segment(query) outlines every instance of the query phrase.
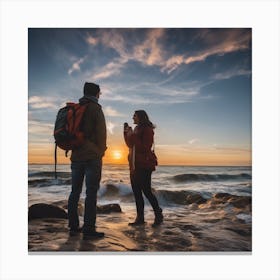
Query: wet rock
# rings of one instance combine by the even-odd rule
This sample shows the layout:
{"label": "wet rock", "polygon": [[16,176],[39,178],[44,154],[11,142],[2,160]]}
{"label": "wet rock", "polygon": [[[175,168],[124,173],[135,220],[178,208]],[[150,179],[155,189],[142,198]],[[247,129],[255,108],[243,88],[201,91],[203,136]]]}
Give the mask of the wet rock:
{"label": "wet rock", "polygon": [[180,230],[181,229],[185,231],[186,230],[190,230],[195,231],[199,230],[199,228],[193,225],[189,224],[185,224],[185,225],[180,226]]}
{"label": "wet rock", "polygon": [[220,200],[224,201],[225,202],[229,200],[231,198],[235,196],[227,193],[218,193],[214,195],[214,198]]}
{"label": "wet rock", "polygon": [[204,198],[199,194],[188,194],[186,200],[187,204],[193,204],[191,203],[201,204],[206,202],[208,200]]}
{"label": "wet rock", "polygon": [[197,204],[201,204],[207,201],[206,199],[205,199],[198,193],[190,191],[175,191],[161,190],[159,191],[158,192],[158,196],[162,198],[168,202],[184,205],[196,203]]}
{"label": "wet rock", "polygon": [[185,205],[186,203],[186,192],[176,191],[172,191],[164,190],[160,192],[159,193],[159,194],[162,198],[168,202],[174,203],[177,204]]}
{"label": "wet rock", "polygon": [[113,212],[122,212],[121,208],[119,204],[108,204],[104,205],[101,205],[97,206],[97,213],[101,214],[105,214]]}
{"label": "wet rock", "polygon": [[181,246],[185,246],[188,247],[192,245],[192,242],[190,240],[186,239],[184,240],[179,240],[179,242],[178,242]]}
{"label": "wet rock", "polygon": [[229,203],[233,205],[235,207],[240,209],[249,206],[250,209],[250,207],[252,202],[252,198],[249,196],[239,196],[226,193],[218,193],[214,195],[214,199],[220,203]]}
{"label": "wet rock", "polygon": [[251,197],[238,197],[234,199],[229,200],[231,201],[230,202],[234,207],[239,208],[244,208],[249,205],[251,205],[252,201]]}
{"label": "wet rock", "polygon": [[240,235],[248,237],[249,235],[249,238],[252,234],[251,230],[249,229],[242,229],[228,228],[224,228],[226,229],[234,232]]}
{"label": "wet rock", "polygon": [[[62,200],[60,201],[52,202],[52,205],[59,206],[57,207],[61,207],[65,210],[68,211],[68,201],[66,200]],[[84,211],[84,202],[83,204],[80,200],[78,203],[78,215],[81,216],[83,215]]]}
{"label": "wet rock", "polygon": [[28,214],[28,219],[30,220],[34,219],[47,218],[57,218],[66,219],[69,217],[68,216],[65,210],[57,206],[49,204],[39,203],[37,204],[33,204],[33,205],[29,207]]}
{"label": "wet rock", "polygon": [[112,184],[106,184],[106,190],[103,195],[105,196],[112,197],[116,195],[118,195],[119,191],[118,187],[116,185]]}
{"label": "wet rock", "polygon": [[197,210],[198,208],[198,204],[194,203],[193,203],[189,205],[189,209],[192,210]]}

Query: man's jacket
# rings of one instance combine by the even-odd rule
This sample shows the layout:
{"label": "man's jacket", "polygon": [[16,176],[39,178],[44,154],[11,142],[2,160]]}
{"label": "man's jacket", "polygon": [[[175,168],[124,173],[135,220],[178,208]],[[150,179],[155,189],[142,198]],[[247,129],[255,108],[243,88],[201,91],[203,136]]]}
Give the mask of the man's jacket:
{"label": "man's jacket", "polygon": [[84,161],[94,159],[103,158],[106,148],[106,137],[107,139],[106,131],[106,127],[105,118],[100,104],[98,104],[97,99],[88,97],[83,97],[79,100],[80,104],[89,102],[88,106],[84,114],[82,126],[82,130],[85,134],[86,139],[83,145],[76,149],[72,150],[71,161]]}

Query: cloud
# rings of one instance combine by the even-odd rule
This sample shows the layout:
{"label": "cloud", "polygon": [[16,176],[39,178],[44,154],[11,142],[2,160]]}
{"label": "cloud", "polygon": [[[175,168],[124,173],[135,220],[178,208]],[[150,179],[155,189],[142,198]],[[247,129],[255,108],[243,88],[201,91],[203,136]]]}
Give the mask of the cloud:
{"label": "cloud", "polygon": [[164,60],[164,52],[162,46],[159,42],[159,40],[163,38],[165,33],[165,29],[153,29],[148,32],[148,33],[146,38],[142,44],[136,45],[133,51],[132,58],[135,60],[142,62],[143,64],[151,66],[152,65],[162,65]]}
{"label": "cloud", "polygon": [[50,97],[32,96],[30,96],[28,102],[32,109],[47,109],[45,108],[57,109],[57,105],[54,100],[54,98]]}
{"label": "cloud", "polygon": [[106,95],[104,94],[102,98],[105,100],[116,102],[120,102],[132,104],[145,104],[149,103],[149,101],[143,98],[140,97],[142,96],[134,95],[123,95],[115,93],[114,95],[111,91],[106,94]]}
{"label": "cloud", "polygon": [[159,40],[164,37],[165,29],[147,29],[146,35],[143,39],[138,37],[131,40],[135,41],[128,40],[126,36],[130,30],[117,30],[119,29],[103,30],[102,29],[97,31],[97,38],[87,33],[86,42],[91,45],[95,45],[100,42],[104,47],[110,48],[117,52],[120,58],[124,59],[125,61],[132,60],[141,62],[147,65],[158,65],[162,64],[163,60],[163,51],[162,47],[159,43]]}
{"label": "cloud", "polygon": [[209,147],[203,146],[192,146],[189,144],[180,144],[178,143],[177,145],[171,144],[158,144],[156,145],[156,149],[159,151],[166,151],[174,153],[181,153],[179,154],[186,153],[190,154],[195,153],[205,153],[209,151]]}
{"label": "cloud", "polygon": [[190,144],[176,144],[178,145],[170,144],[157,144],[155,148],[159,151],[166,151],[182,153],[186,153],[190,154],[194,153],[207,154],[222,154],[220,153],[227,154],[238,154],[251,153],[251,149],[249,148],[237,147],[231,146],[233,147],[227,146],[222,146],[218,147],[217,145],[197,145],[193,146],[189,143]]}
{"label": "cloud", "polygon": [[105,115],[111,117],[117,117],[124,116],[124,115],[120,113],[111,107],[109,106],[105,107],[103,110]]}
{"label": "cloud", "polygon": [[174,83],[170,83],[171,76],[164,80],[157,82],[142,82],[126,84],[125,91],[121,82],[117,83],[106,82],[102,84],[102,99],[111,102],[118,102],[136,105],[155,104],[159,105],[162,104],[177,104],[195,102],[195,101],[212,99],[217,97],[210,94],[201,93],[201,89],[213,83],[213,80],[205,81],[184,81],[179,84]]}
{"label": "cloud", "polygon": [[98,44],[99,42],[98,38],[94,37],[89,34],[87,34],[86,40],[89,44],[94,46]]}
{"label": "cloud", "polygon": [[251,75],[251,70],[239,69],[234,69],[221,73],[216,73],[212,78],[216,80],[219,80],[228,79],[236,76]]}
{"label": "cloud", "polygon": [[191,145],[196,143],[199,142],[199,139],[195,138],[190,140],[187,142]]}
{"label": "cloud", "polygon": [[99,80],[104,79],[113,75],[119,74],[121,71],[121,70],[126,62],[126,60],[122,59],[115,59],[114,61],[107,64],[103,67],[95,74],[92,75],[92,79],[95,80]]}
{"label": "cloud", "polygon": [[202,31],[200,35],[197,39],[205,43],[206,47],[202,50],[196,51],[190,54],[180,55],[175,55],[168,58],[165,64],[161,69],[161,71],[166,71],[170,73],[176,69],[179,65],[184,64],[191,64],[191,63],[203,61],[210,56],[215,55],[223,55],[227,53],[248,49],[250,46],[251,37],[251,33],[249,32],[244,33],[241,29],[234,30],[230,29],[230,30],[225,29],[224,31],[214,32],[208,30]]}
{"label": "cloud", "polygon": [[233,147],[227,146],[218,146],[215,144],[211,147],[215,150],[217,150],[221,152],[230,153],[250,153],[251,151],[251,149],[249,148]]}
{"label": "cloud", "polygon": [[70,69],[68,70],[68,74],[70,75],[75,71],[80,71],[80,65],[84,62],[85,58],[84,56],[84,58],[80,58],[78,61],[74,62]]}
{"label": "cloud", "polygon": [[232,30],[234,29],[214,31],[210,30],[202,30],[195,40],[196,40],[198,45],[202,45],[201,49],[199,50],[183,54],[169,54],[164,43],[166,29],[158,28],[160,29],[149,29],[142,40],[134,38],[133,42],[127,40],[125,31],[113,30],[100,30],[98,33],[99,38],[88,35],[86,41],[91,45],[96,45],[99,41],[104,46],[112,49],[118,53],[119,57],[118,59],[104,66],[101,71],[93,76],[96,79],[103,79],[120,73],[120,71],[128,61],[137,61],[146,66],[159,66],[161,71],[169,74],[183,64],[190,64],[196,62],[203,61],[210,56],[215,55],[224,55],[224,54],[240,50],[248,49],[251,38],[251,32],[243,32],[242,29]]}
{"label": "cloud", "polygon": [[29,142],[31,141],[32,143],[32,139],[36,138],[36,141],[44,142],[49,141],[50,138],[52,138],[54,126],[54,124],[46,123],[39,121],[32,120],[28,122],[28,127],[29,139],[30,137]]}
{"label": "cloud", "polygon": [[116,29],[110,29],[112,30],[101,31],[97,34],[100,36],[100,41],[104,46],[112,49],[116,51],[120,56],[120,57],[128,59],[127,58],[129,57],[129,53],[127,48],[126,45],[126,39],[125,39],[123,34],[119,31],[114,30]]}
{"label": "cloud", "polygon": [[166,71],[168,72],[168,74],[174,71],[177,67],[183,63],[184,63],[184,56],[182,55],[176,55],[171,57],[166,61],[165,65],[161,68],[162,73],[163,72]]}
{"label": "cloud", "polygon": [[[127,84],[124,92],[122,84],[103,84],[102,89],[102,99],[113,102],[121,102],[131,104],[176,104],[181,103],[192,102],[196,98],[205,98],[199,95],[200,89],[200,85],[192,83],[191,85],[187,84],[182,88],[174,86],[162,86],[162,83],[154,84],[156,83],[141,82],[143,83],[139,83],[128,85]],[[140,91],[144,94],[139,94]]]}
{"label": "cloud", "polygon": [[[250,46],[251,34],[248,30],[240,29],[218,29],[214,31],[211,29],[201,29],[195,37],[191,38],[197,46],[197,50],[187,52],[178,54],[169,52],[165,41],[167,29],[147,29],[144,34],[127,39],[129,30],[124,30],[114,29],[106,30],[100,29],[94,37],[89,34],[86,40],[90,45],[95,45],[99,43],[106,47],[114,50],[119,56],[90,75],[91,79],[96,80],[106,79],[113,76],[121,75],[124,68],[129,61],[136,61],[145,66],[158,66],[161,72],[166,72],[171,77],[171,73],[181,65],[185,65],[204,60],[213,55],[224,55],[231,52],[248,49]],[[150,103],[159,104],[167,102],[172,103],[190,102],[193,96],[199,96],[201,86],[193,88],[186,86],[179,89],[171,88],[161,87],[155,83],[151,83],[150,87],[155,93],[157,89],[159,94],[168,98],[164,100],[153,98],[154,94],[152,92],[150,101],[138,95],[131,93],[127,96],[117,95],[114,87],[114,96],[106,95],[107,100],[122,101],[128,103],[145,104]],[[250,74],[250,71],[244,70],[230,70],[230,71],[213,75],[212,79],[226,79],[236,75],[245,75]],[[133,29],[130,34],[133,34]],[[129,91],[127,85],[127,92]]]}
{"label": "cloud", "polygon": [[[99,72],[94,74],[92,78],[96,80],[104,79],[120,73],[125,64],[130,61],[137,61],[145,65],[151,66],[152,65],[162,65],[164,62],[163,52],[158,42],[158,41],[164,34],[164,29],[153,29],[149,30],[146,37],[143,42],[139,44],[135,43],[132,48],[128,45],[132,43],[127,41],[124,33],[118,31],[114,30],[98,31],[99,38],[98,42],[102,43],[104,47],[110,48],[117,52],[119,56],[99,70]],[[85,40],[91,45],[97,44],[97,39],[89,35]]]}
{"label": "cloud", "polygon": [[117,52],[122,61],[119,63],[110,63],[104,67],[103,71],[95,76],[98,78],[105,78],[117,74],[122,66],[130,60],[137,61],[147,66],[159,66],[161,71],[169,74],[181,65],[184,64],[190,64],[196,62],[203,61],[210,56],[215,55],[223,55],[232,52],[249,48],[249,43],[251,39],[251,32],[243,32],[242,29],[235,29],[214,31],[206,29],[201,31],[199,35],[194,39],[199,43],[203,43],[204,47],[200,50],[191,52],[187,54],[178,54],[170,55],[164,45],[165,34],[166,30],[162,28],[148,30],[143,40],[135,40],[134,45],[126,39],[126,33],[115,29],[109,30],[100,30],[98,33],[98,37],[94,37],[88,34],[86,41],[91,45],[96,45],[97,43],[101,43],[106,47],[110,48]]}
{"label": "cloud", "polygon": [[117,126],[115,124],[109,121],[107,121],[106,124],[107,129],[110,134],[113,135],[114,133],[114,128]]}

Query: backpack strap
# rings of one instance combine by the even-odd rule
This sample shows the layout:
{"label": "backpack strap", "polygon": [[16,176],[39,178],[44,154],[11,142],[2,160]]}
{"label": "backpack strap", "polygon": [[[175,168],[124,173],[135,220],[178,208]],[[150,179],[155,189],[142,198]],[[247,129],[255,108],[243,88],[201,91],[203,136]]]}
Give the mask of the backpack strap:
{"label": "backpack strap", "polygon": [[55,179],[57,179],[57,145],[55,142],[55,155],[54,153],[55,161]]}

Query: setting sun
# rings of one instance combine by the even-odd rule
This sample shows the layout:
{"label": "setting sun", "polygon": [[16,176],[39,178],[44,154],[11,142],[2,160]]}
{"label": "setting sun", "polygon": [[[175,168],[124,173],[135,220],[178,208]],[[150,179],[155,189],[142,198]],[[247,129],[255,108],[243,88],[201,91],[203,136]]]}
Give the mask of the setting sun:
{"label": "setting sun", "polygon": [[113,152],[112,150],[112,155],[113,159],[118,160],[122,159],[123,155],[122,152],[121,152],[118,150],[114,150]]}
{"label": "setting sun", "polygon": [[127,159],[127,155],[128,151],[124,150],[126,149],[120,145],[120,146],[110,148],[110,146],[108,149],[105,154],[104,161],[104,163],[111,164],[128,164]]}

